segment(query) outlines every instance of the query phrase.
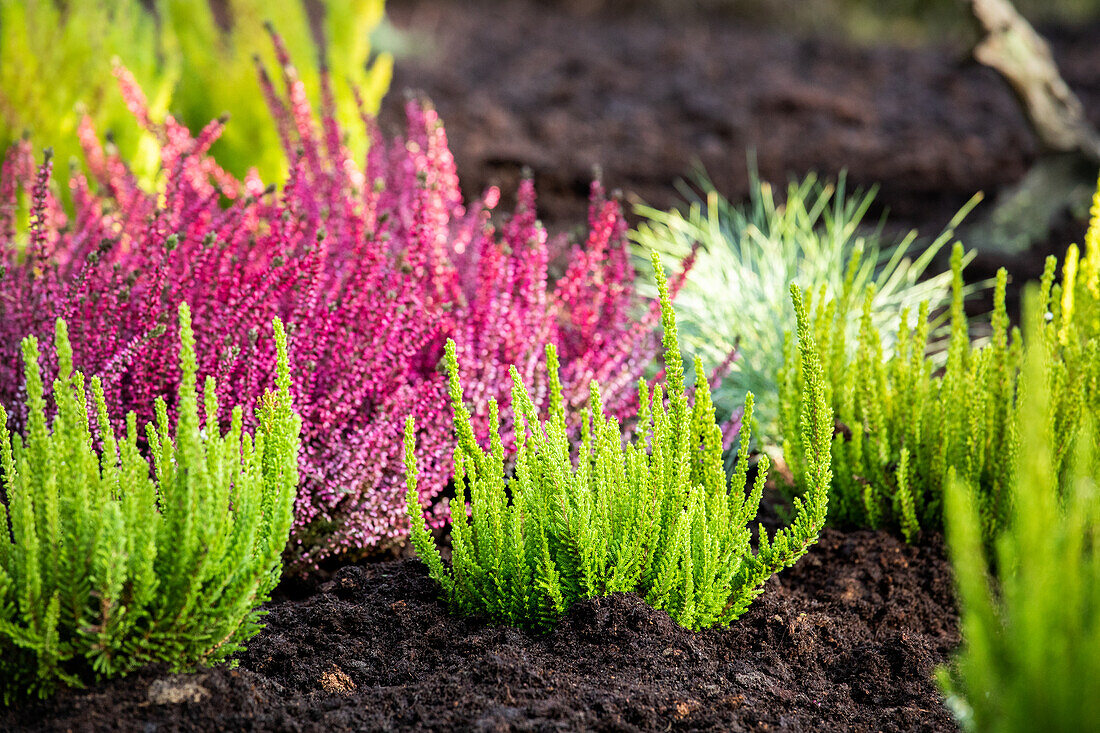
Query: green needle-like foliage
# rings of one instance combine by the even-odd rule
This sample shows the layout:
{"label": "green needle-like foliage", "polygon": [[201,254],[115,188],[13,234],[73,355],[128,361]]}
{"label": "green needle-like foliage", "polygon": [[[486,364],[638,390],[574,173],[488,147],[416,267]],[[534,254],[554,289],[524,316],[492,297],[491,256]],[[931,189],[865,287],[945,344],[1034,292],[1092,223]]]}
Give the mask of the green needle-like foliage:
{"label": "green needle-like foliage", "polygon": [[954,664],[938,672],[950,704],[966,730],[1011,733],[1039,730],[1065,733],[1097,730],[1100,723],[1100,563],[1100,454],[1097,450],[1094,419],[1088,418],[1059,466],[1066,449],[1056,395],[1057,371],[1039,334],[1038,316],[1046,311],[1033,297],[1028,318],[1037,348],[1028,347],[1020,383],[1021,403],[1015,417],[1023,448],[1017,456],[1015,477],[1009,487],[1013,509],[1007,526],[987,553],[981,512],[983,487],[969,480],[948,482],[945,516],[948,544],[957,582],[964,644]]}
{"label": "green needle-like foliage", "polygon": [[[178,670],[225,660],[260,629],[261,606],[278,580],[293,513],[296,489],[299,419],[292,410],[286,336],[278,319],[274,324],[278,353],[277,392],[266,394],[257,407],[259,427],[254,438],[242,430],[243,412],[235,408],[227,433],[219,424],[213,379],[206,379],[200,413],[194,338],[187,306],[179,309],[181,379],[176,426],[170,425],[165,401],[157,400],[157,423],[145,427],[154,470],[139,450],[135,415],[130,413],[125,437],[114,436],[99,379],[93,378],[87,395],[83,374],[74,371],[65,321],[57,321],[56,342],[59,376],[53,384],[53,419],[48,421],[36,339],[23,340],[28,417],[26,435],[8,434],[6,413],[0,406],[0,468],[4,501],[0,503],[0,691],[6,703],[29,692],[45,696],[59,684],[78,686],[125,674],[150,663],[163,662]],[[89,396],[95,408],[95,426],[89,424]]]}
{"label": "green needle-like foliage", "polygon": [[[1077,245],[1071,245],[1066,254],[1060,282],[1054,283],[1055,259],[1048,258],[1046,271],[1040,285],[1039,302],[1049,315],[1042,324],[1043,341],[1047,348],[1052,364],[1050,376],[1052,397],[1059,411],[1059,424],[1075,426],[1086,412],[1093,419],[1100,419],[1100,182],[1090,210],[1090,223],[1085,236],[1085,250],[1083,256]],[[1065,455],[1065,442],[1060,440],[1058,455]]]}
{"label": "green needle-like foliage", "polygon": [[[942,368],[929,356],[929,306],[921,304],[914,323],[909,309],[902,311],[895,346],[887,356],[882,336],[871,315],[874,291],[868,287],[854,353],[847,341],[848,317],[820,291],[812,304],[813,331],[823,353],[828,398],[837,419],[833,441],[833,487],[829,520],[838,524],[898,530],[910,541],[923,529],[939,530],[942,522],[943,495],[950,476],[979,487],[976,500],[987,541],[996,535],[1011,515],[1016,455],[1032,448],[1021,440],[1015,419],[1023,342],[1017,330],[1010,331],[1005,305],[1006,272],[997,273],[988,340],[981,346],[972,345],[963,308],[962,247],[956,243],[952,258],[953,296],[950,311],[950,335]],[[1075,245],[1068,250],[1060,282],[1056,282],[1057,258],[1049,257],[1038,289],[1036,309],[1045,316],[1033,329],[1029,347],[1043,356],[1054,431],[1052,468],[1065,482],[1069,449],[1085,421],[1100,419],[1100,194],[1098,190],[1083,258]],[[797,355],[788,343],[781,379],[781,419],[795,496],[810,485],[799,426],[804,379]]]}
{"label": "green needle-like foliage", "polygon": [[[753,485],[748,487],[749,433],[744,427],[734,474],[727,480],[722,461],[722,437],[700,360],[694,361],[698,382],[693,397],[689,395],[667,283],[656,252],[652,260],[661,301],[666,382],[650,390],[644,381],[639,384],[639,411],[631,440],[602,409],[598,385],[593,381],[579,442],[571,441],[554,348],[546,348],[551,397],[548,419],[541,419],[526,388],[513,367],[513,398],[519,430],[514,476],[507,477],[503,446],[496,427],[497,406],[491,402],[493,421],[488,449],[478,444],[459,381],[453,341],[447,344],[445,359],[455,417],[455,498],[451,503],[452,563],[445,565],[425,523],[418,497],[412,418],[406,424],[407,499],[414,546],[456,612],[483,615],[499,623],[545,630],[578,599],[634,591],[688,629],[727,625],[743,613],[771,575],[793,564],[817,538],[827,513],[832,417],[826,404],[821,367],[799,288],[792,286],[805,379],[801,429],[810,488],[797,503],[793,523],[771,535],[761,526],[755,552],[749,524],[757,514],[767,471],[767,457],[761,459]],[[745,406],[749,426],[754,402],[750,393]]]}
{"label": "green needle-like foliage", "polygon": [[[997,275],[989,343],[983,347],[972,346],[963,306],[962,247],[956,243],[952,256],[953,293],[946,363],[938,370],[929,354],[929,305],[922,302],[914,320],[909,308],[901,311],[894,350],[886,359],[882,337],[873,319],[874,287],[868,285],[854,351],[848,342],[849,316],[820,290],[812,301],[813,330],[823,352],[828,397],[837,420],[833,442],[833,489],[829,519],[839,525],[897,529],[910,540],[924,527],[939,528],[944,483],[949,471],[983,485],[983,512],[990,527],[1001,524],[1006,506],[999,500],[1011,479],[1011,459],[1017,445],[1011,424],[1019,337],[1010,337],[1005,305],[1006,274],[1003,270]],[[780,379],[784,451],[793,475],[796,496],[807,483],[799,426],[804,375],[789,342]]]}

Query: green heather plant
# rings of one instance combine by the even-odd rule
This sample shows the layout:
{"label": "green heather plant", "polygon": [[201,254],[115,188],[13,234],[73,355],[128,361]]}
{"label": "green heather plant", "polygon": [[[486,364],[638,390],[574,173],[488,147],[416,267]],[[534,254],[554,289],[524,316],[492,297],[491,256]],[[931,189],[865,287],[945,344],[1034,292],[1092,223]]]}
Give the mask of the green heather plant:
{"label": "green heather plant", "polygon": [[[512,370],[517,449],[514,477],[507,478],[496,403],[490,405],[492,426],[488,450],[477,442],[459,381],[454,342],[448,342],[445,360],[455,418],[455,499],[451,502],[452,564],[446,567],[425,522],[418,492],[413,419],[406,423],[407,500],[414,546],[451,606],[459,613],[484,615],[494,622],[538,629],[550,627],[578,599],[634,591],[690,630],[727,625],[744,612],[769,576],[793,564],[815,542],[826,517],[830,476],[829,444],[831,425],[818,356],[799,290],[791,285],[805,375],[801,431],[810,488],[796,504],[794,521],[771,536],[760,526],[756,551],[752,550],[749,524],[756,516],[769,464],[764,456],[748,493],[749,434],[746,420],[734,473],[728,480],[722,466],[722,438],[700,359],[695,360],[697,383],[693,398],[687,390],[675,319],[658,254],[652,256],[662,311],[667,386],[639,384],[639,409],[634,439],[625,439],[619,423],[604,414],[598,385],[593,382],[579,443],[571,442],[554,348],[546,347],[550,389],[549,420],[542,421],[516,369]],[[750,419],[754,400],[749,394],[744,408]]]}
{"label": "green heather plant", "polygon": [[[955,571],[961,615],[962,649],[952,665],[939,670],[939,679],[948,696],[948,702],[966,731],[1011,733],[1038,730],[1057,732],[1095,731],[1100,720],[1100,695],[1096,695],[1100,671],[1100,455],[1096,448],[1096,422],[1090,417],[1070,445],[1063,467],[1059,467],[1059,454],[1066,452],[1055,396],[1049,389],[1059,379],[1043,343],[1032,349],[1029,341],[1021,383],[1021,402],[1016,418],[1022,445],[1010,489],[1013,507],[1008,525],[988,551],[981,514],[981,486],[962,480],[948,482],[945,517],[948,545]],[[1038,333],[1034,315],[1046,309],[1027,308],[1032,324],[1027,336]]]}
{"label": "green heather plant", "polygon": [[[324,12],[315,34],[306,1],[227,0],[223,18],[216,15],[209,0],[0,0],[0,153],[28,132],[41,144],[53,144],[63,166],[81,157],[76,133],[85,115],[100,133],[110,133],[123,158],[148,183],[158,164],[157,141],[132,119],[112,72],[112,65],[121,63],[150,98],[149,112],[157,121],[168,112],[196,133],[211,120],[228,111],[234,122],[211,149],[220,165],[239,178],[255,165],[265,181],[283,180],[288,165],[257,77],[255,56],[268,68],[277,65],[263,24],[268,20],[280,33],[292,57],[302,64],[297,71],[305,90],[322,89],[316,36],[324,37],[324,62],[330,64],[337,117],[343,130],[362,129],[354,88],[358,90],[366,111],[374,114],[390,80],[392,60],[382,53],[368,68],[370,31],[382,20],[384,0],[334,0],[317,4]],[[364,134],[345,141],[360,161],[368,144]]]}
{"label": "green heather plant", "polygon": [[[1097,370],[1100,366],[1095,350],[1100,344],[1100,181],[1090,208],[1090,223],[1085,235],[1084,254],[1075,243],[1068,248],[1059,283],[1052,284],[1055,265],[1053,258],[1048,258],[1046,271],[1040,285],[1040,303],[1045,305],[1050,315],[1044,322],[1043,332],[1049,348],[1056,350],[1069,373],[1064,378],[1082,386],[1082,405],[1092,411],[1093,416],[1100,417],[1100,390],[1096,389]],[[1059,379],[1057,372],[1051,378]]]}
{"label": "green heather plant", "polygon": [[267,393],[257,407],[259,425],[254,439],[242,429],[243,411],[236,407],[227,433],[219,423],[213,378],[207,378],[203,389],[204,409],[199,414],[194,343],[189,309],[179,308],[181,378],[176,426],[170,425],[165,400],[157,400],[157,423],[145,426],[154,471],[139,450],[136,417],[129,413],[125,437],[116,438],[98,377],[90,382],[96,429],[91,428],[83,374],[74,371],[65,321],[56,322],[56,357],[60,368],[52,391],[54,407],[47,410],[36,339],[23,341],[28,419],[25,437],[8,433],[5,409],[0,406],[0,463],[4,501],[0,503],[0,691],[6,703],[29,692],[45,697],[58,685],[83,686],[160,661],[178,671],[227,659],[260,629],[260,606],[277,582],[291,523],[296,488],[299,420],[292,410],[285,334],[281,322],[273,321],[278,356],[277,393]]}
{"label": "green heather plant", "polygon": [[[737,356],[714,398],[719,417],[728,418],[737,410],[750,390],[758,397],[759,442],[765,446],[780,444],[777,377],[783,366],[783,334],[796,326],[786,300],[787,284],[794,280],[815,293],[823,286],[848,324],[848,341],[854,342],[865,287],[876,286],[870,316],[888,348],[897,335],[897,313],[929,299],[934,312],[949,302],[950,275],[927,276],[929,266],[958,223],[979,199],[972,200],[924,251],[915,256],[916,232],[892,242],[883,235],[882,226],[869,228],[863,223],[876,191],[848,193],[843,175],[835,184],[821,182],[814,174],[788,186],[785,201],[777,202],[772,189],[751,167],[749,199],[744,205],[734,204],[719,195],[704,174],[698,174],[695,191],[684,189],[690,204],[685,212],[639,207],[636,211],[646,219],[631,236],[639,249],[667,254],[681,261],[694,254],[695,264],[676,300],[687,348],[718,364],[736,350]],[[652,283],[642,283],[643,290],[652,289]]]}
{"label": "green heather plant", "polygon": [[[1012,478],[1011,462],[1017,445],[1011,422],[1020,339],[1016,332],[1010,336],[1005,304],[1006,273],[1002,269],[996,277],[990,339],[982,348],[972,345],[963,305],[963,249],[956,243],[951,258],[952,296],[946,361],[940,370],[929,355],[929,303],[921,303],[915,316],[907,306],[901,311],[895,344],[888,357],[883,338],[873,319],[875,288],[867,285],[855,344],[849,343],[849,314],[821,288],[814,294],[807,292],[814,334],[823,355],[826,392],[837,421],[832,441],[833,487],[829,520],[839,525],[897,529],[910,541],[925,527],[939,528],[943,488],[949,472],[982,485],[982,514],[991,530],[1002,522],[1006,508],[1001,498]],[[780,420],[785,438],[784,449],[796,496],[807,483],[810,467],[801,456],[805,446],[797,428],[802,418],[799,396],[806,380],[788,339],[780,382]]]}
{"label": "green heather plant", "polygon": [[[829,519],[842,525],[896,528],[910,541],[923,529],[941,528],[943,496],[950,475],[980,488],[975,496],[986,540],[995,537],[1011,515],[1015,456],[1031,448],[1020,440],[1015,419],[1023,343],[1017,328],[1010,331],[1005,305],[1006,272],[997,273],[988,342],[973,346],[963,308],[962,247],[956,243],[952,256],[952,302],[950,310],[950,335],[942,368],[929,357],[929,307],[922,303],[912,323],[910,310],[902,310],[896,345],[888,354],[870,313],[874,290],[868,287],[853,356],[847,340],[848,319],[824,293],[818,293],[811,304],[813,331],[822,351],[828,398],[837,420],[833,442],[833,487]],[[1049,256],[1039,287],[1037,307],[1045,316],[1034,328],[1030,348],[1043,356],[1054,431],[1052,465],[1056,475],[1064,477],[1069,449],[1084,422],[1100,418],[1100,188],[1094,200],[1084,257],[1075,244],[1067,251],[1060,282],[1056,282],[1057,259]],[[793,494],[809,485],[800,432],[800,393],[804,381],[796,355],[788,343],[781,381],[781,413],[787,459],[793,475]]]}

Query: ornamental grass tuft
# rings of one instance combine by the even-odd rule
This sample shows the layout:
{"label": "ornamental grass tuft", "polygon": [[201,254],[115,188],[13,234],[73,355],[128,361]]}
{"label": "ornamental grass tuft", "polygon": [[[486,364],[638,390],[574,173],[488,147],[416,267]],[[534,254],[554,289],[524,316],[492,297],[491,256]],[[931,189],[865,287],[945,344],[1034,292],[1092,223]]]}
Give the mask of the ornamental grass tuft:
{"label": "ornamental grass tuft", "polygon": [[299,419],[292,409],[286,335],[280,321],[274,320],[275,390],[260,398],[255,438],[243,429],[243,409],[234,407],[227,430],[223,430],[215,382],[208,376],[200,394],[197,384],[198,367],[189,308],[179,306],[179,384],[174,422],[163,399],[156,400],[156,420],[144,427],[154,469],[138,449],[139,425],[134,412],[127,414],[125,434],[117,437],[101,379],[93,377],[87,394],[84,375],[75,368],[66,322],[57,320],[55,341],[58,366],[49,408],[41,373],[38,341],[32,335],[22,342],[27,416],[25,436],[8,433],[5,409],[0,405],[0,666],[0,692],[7,703],[30,692],[44,697],[59,685],[86,686],[158,662],[180,671],[227,659],[260,629],[261,607],[280,577],[282,551],[289,535],[298,478]]}
{"label": "ornamental grass tuft", "polygon": [[[796,281],[813,294],[823,288],[847,326],[846,339],[853,346],[867,285],[876,286],[869,314],[886,348],[892,346],[898,332],[897,313],[904,308],[915,309],[926,299],[935,313],[950,302],[950,273],[929,273],[929,268],[965,214],[978,202],[978,196],[960,211],[940,236],[918,250],[916,231],[896,240],[883,234],[884,221],[872,227],[865,221],[877,191],[850,190],[843,175],[835,183],[820,180],[814,173],[789,184],[782,198],[750,166],[749,193],[746,203],[737,205],[719,195],[704,174],[699,174],[693,187],[684,186],[688,203],[685,211],[639,207],[636,212],[646,218],[630,236],[642,252],[657,251],[679,260],[693,258],[694,265],[676,302],[686,347],[717,364],[736,350],[738,357],[729,364],[727,378],[712,386],[719,418],[734,416],[750,390],[757,396],[758,445],[764,449],[782,445],[778,376],[783,366],[783,333],[797,326],[786,299],[787,283]],[[653,283],[641,280],[642,291],[649,294]],[[942,320],[931,328],[937,337]]]}
{"label": "ornamental grass tuft", "polygon": [[[749,432],[743,427],[734,474],[728,479],[723,469],[722,436],[700,359],[695,359],[696,385],[693,396],[688,393],[669,290],[657,253],[652,256],[662,311],[665,385],[639,383],[639,406],[632,440],[624,435],[621,422],[605,413],[599,383],[592,381],[579,442],[571,439],[554,346],[546,347],[546,368],[550,382],[550,416],[543,421],[518,370],[512,368],[513,389],[512,408],[517,415],[515,472],[508,478],[496,402],[490,401],[491,430],[488,444],[477,439],[465,399],[454,342],[448,342],[446,361],[455,428],[455,498],[451,503],[452,563],[446,566],[424,520],[419,499],[414,417],[406,421],[407,505],[412,521],[412,543],[448,602],[458,613],[483,615],[493,622],[537,629],[548,629],[577,600],[619,592],[638,592],[651,606],[668,612],[678,624],[691,629],[726,626],[743,613],[771,575],[793,564],[816,540],[826,516],[830,478],[829,443],[832,429],[817,352],[798,288],[791,287],[806,378],[801,423],[810,488],[796,503],[792,523],[770,535],[761,525],[755,552],[749,525],[757,513],[767,473],[767,457],[762,458],[749,490]],[[751,424],[752,394],[745,402],[746,426]]]}

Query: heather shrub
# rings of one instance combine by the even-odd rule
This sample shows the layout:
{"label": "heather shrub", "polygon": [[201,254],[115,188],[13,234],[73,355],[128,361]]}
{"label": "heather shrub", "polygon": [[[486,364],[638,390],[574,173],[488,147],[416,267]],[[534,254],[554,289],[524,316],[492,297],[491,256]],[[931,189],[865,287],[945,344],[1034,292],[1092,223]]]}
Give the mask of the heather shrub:
{"label": "heather shrub", "polygon": [[[833,491],[829,521],[852,526],[884,527],[897,530],[911,540],[923,529],[941,527],[944,491],[951,476],[976,488],[975,501],[986,539],[994,538],[1011,517],[1016,455],[1032,448],[1021,440],[1016,421],[1023,342],[1017,329],[1010,330],[1004,301],[1007,276],[1003,270],[997,274],[988,342],[972,345],[963,309],[961,245],[956,245],[952,258],[953,297],[950,312],[950,336],[942,369],[930,359],[928,303],[921,304],[914,322],[911,311],[902,311],[896,346],[888,353],[870,314],[873,291],[867,290],[854,357],[846,343],[847,321],[833,302],[819,292],[811,306],[814,331],[823,352],[828,393],[837,421],[833,443]],[[1038,289],[1036,308],[1044,316],[1032,332],[1028,350],[1043,356],[1054,433],[1050,463],[1056,476],[1067,482],[1067,454],[1083,424],[1100,416],[1100,194],[1097,192],[1083,258],[1075,245],[1067,252],[1060,281],[1056,283],[1057,259],[1050,257]],[[798,398],[803,380],[794,350],[788,346],[782,381],[781,420],[785,430],[785,450],[794,478],[795,495],[806,485],[807,468],[802,461]]]}
{"label": "heather shrub", "polygon": [[[822,289],[836,304],[838,321],[847,324],[847,343],[854,344],[866,286],[876,286],[869,314],[887,349],[897,339],[897,313],[904,308],[915,308],[927,299],[934,314],[949,302],[950,274],[930,274],[928,268],[956,226],[977,200],[963,208],[943,233],[920,252],[915,231],[897,241],[883,236],[882,223],[872,228],[864,223],[876,191],[848,191],[843,176],[834,184],[821,181],[813,174],[788,186],[784,200],[777,201],[772,189],[751,168],[749,199],[745,204],[734,204],[719,195],[704,174],[699,175],[693,188],[684,188],[688,203],[685,211],[639,207],[636,212],[647,219],[630,235],[640,250],[655,250],[681,260],[694,256],[696,262],[677,301],[686,347],[717,364],[736,351],[738,357],[729,364],[729,375],[715,388],[714,399],[720,417],[733,416],[750,390],[758,397],[758,442],[765,447],[781,444],[777,377],[783,368],[783,333],[795,327],[794,315],[786,302],[786,285],[795,280],[814,293]],[[650,293],[653,284],[642,280],[643,292]]]}
{"label": "heather shrub", "polygon": [[[954,566],[961,613],[962,647],[952,665],[939,670],[940,681],[964,731],[1093,731],[1100,716],[1100,698],[1095,694],[1100,672],[1100,478],[1094,415],[1087,419],[1074,440],[1065,445],[1056,396],[1050,388],[1058,382],[1056,363],[1050,360],[1041,338],[1030,338],[1020,382],[1021,399],[1014,417],[1021,445],[1010,487],[1012,510],[1005,528],[990,548],[984,540],[981,485],[956,479],[947,483],[945,519],[950,556]],[[1027,336],[1039,337],[1036,319],[1044,313],[1034,297],[1026,313],[1033,326]]]}
{"label": "heather shrub", "polygon": [[[270,65],[274,60],[263,25],[268,20],[279,30],[293,56],[302,62],[297,71],[310,89],[320,90],[321,64],[328,63],[336,76],[334,112],[346,131],[355,131],[359,113],[352,87],[357,87],[368,109],[375,110],[388,85],[393,63],[386,53],[370,63],[370,33],[383,17],[383,0],[344,0],[319,4],[324,11],[313,29],[306,1],[272,2],[234,0],[224,3],[225,17],[218,17],[207,0],[82,0],[73,3],[50,0],[0,0],[0,152],[28,133],[37,141],[54,145],[63,166],[81,155],[75,132],[86,115],[98,130],[109,132],[122,155],[146,182],[155,173],[158,162],[155,139],[135,123],[112,75],[112,63],[121,63],[152,98],[148,113],[159,121],[169,112],[195,133],[210,120],[228,111],[235,121],[211,150],[220,164],[239,177],[256,165],[266,180],[285,178],[288,162],[256,79],[254,55]],[[345,141],[357,156],[365,152],[367,139],[359,133]],[[315,38],[323,38],[325,62],[320,60]]]}
{"label": "heather shrub", "polygon": [[[218,119],[195,136],[170,118],[164,126],[150,121],[140,89],[123,76],[123,94],[158,141],[164,187],[154,195],[144,191],[117,151],[99,144],[89,124],[81,132],[92,180],[76,174],[71,182],[75,213],[67,218],[48,187],[49,164],[36,168],[26,142],[12,149],[0,174],[0,190],[9,206],[0,206],[0,398],[11,402],[19,387],[12,359],[22,334],[47,333],[54,318],[65,317],[74,336],[76,365],[100,377],[112,415],[135,409],[140,420],[149,420],[154,396],[174,393],[179,377],[166,355],[175,337],[170,316],[184,300],[193,310],[200,369],[217,376],[220,401],[258,397],[272,378],[274,344],[262,326],[276,316],[284,320],[297,362],[290,389],[302,413],[301,485],[288,560],[293,571],[335,554],[363,552],[404,538],[407,529],[403,499],[401,438],[406,414],[416,414],[422,498],[431,502],[451,478],[450,421],[443,376],[437,369],[446,335],[462,341],[456,358],[469,392],[483,406],[491,396],[507,406],[511,393],[507,365],[517,364],[537,404],[545,404],[546,380],[537,367],[545,342],[559,346],[564,400],[583,405],[590,378],[604,380],[607,411],[617,415],[634,400],[633,384],[657,352],[654,328],[659,313],[636,298],[620,207],[594,185],[589,236],[582,248],[549,237],[536,219],[534,186],[523,182],[516,211],[498,227],[489,222],[500,192],[491,189],[480,202],[464,203],[443,125],[432,107],[414,100],[407,105],[408,138],[386,141],[366,118],[372,144],[366,160],[358,161],[347,147],[325,76],[319,116],[314,114],[304,87],[276,39],[282,79],[260,78],[281,136],[294,162],[285,187],[268,187],[256,173],[238,181],[225,173],[207,153],[227,123]],[[32,190],[32,223],[25,247],[15,242],[13,193],[21,184]],[[569,259],[564,275],[552,283],[547,264],[561,252]],[[488,416],[483,407],[473,415],[476,429],[487,435]],[[255,416],[245,411],[244,426],[255,426]],[[26,415],[15,413],[11,426],[22,425]]]}
{"label": "heather shrub", "polygon": [[[260,629],[260,606],[279,579],[281,554],[289,533],[297,479],[298,417],[292,412],[286,336],[279,320],[274,321],[277,390],[260,399],[255,439],[243,429],[243,410],[234,407],[227,432],[220,421],[215,382],[207,376],[199,412],[198,369],[190,312],[184,304],[179,310],[177,419],[170,420],[165,401],[156,401],[156,421],[144,427],[154,471],[139,450],[137,415],[127,414],[125,435],[116,435],[99,377],[92,377],[87,395],[84,375],[75,369],[65,321],[57,320],[55,344],[58,367],[49,410],[40,368],[38,341],[32,336],[22,341],[27,416],[25,436],[8,433],[5,409],[0,405],[0,461],[4,501],[0,502],[0,690],[6,703],[29,692],[45,696],[58,685],[81,686],[131,672],[156,661],[178,670],[225,660]],[[96,416],[89,420],[89,396]]]}
{"label": "heather shrub", "polygon": [[[888,353],[873,319],[874,286],[867,287],[854,348],[847,343],[850,316],[823,292],[807,293],[816,340],[821,344],[827,393],[837,422],[832,440],[833,486],[829,520],[841,525],[892,528],[912,540],[924,528],[940,527],[943,490],[948,473],[982,484],[983,514],[990,528],[1001,524],[1007,510],[1002,498],[1012,477],[1011,460],[1018,445],[1011,426],[1020,343],[1018,334],[1010,334],[1005,302],[1006,272],[997,273],[988,344],[973,346],[963,306],[963,246],[956,244],[951,257],[952,297],[946,361],[940,370],[929,356],[929,303],[921,303],[916,314],[904,308],[898,321],[896,344]],[[783,449],[794,478],[796,495],[804,484],[807,468],[802,459],[799,397],[805,377],[789,343],[781,376],[781,424],[785,439]]]}
{"label": "heather shrub", "polygon": [[[509,479],[495,399],[490,401],[491,430],[488,442],[478,440],[466,402],[454,342],[448,341],[445,361],[454,416],[456,499],[451,502],[452,565],[446,566],[424,520],[419,496],[414,416],[406,422],[407,505],[412,521],[411,541],[450,605],[459,613],[484,615],[493,622],[542,629],[550,627],[577,599],[633,591],[689,629],[727,625],[743,613],[771,575],[793,564],[817,538],[826,516],[830,475],[830,420],[817,352],[798,288],[791,287],[805,375],[802,433],[810,489],[796,502],[793,522],[771,535],[761,525],[755,552],[748,524],[756,517],[768,469],[768,458],[762,456],[752,488],[748,492],[749,430],[743,428],[736,467],[728,479],[722,465],[722,438],[700,359],[695,359],[696,389],[689,396],[669,292],[656,252],[652,259],[661,299],[666,385],[640,383],[634,438],[625,437],[620,422],[605,413],[599,383],[592,381],[579,442],[571,439],[554,346],[546,347],[546,367],[550,381],[550,416],[543,420],[519,371],[513,368],[512,409],[517,415],[515,472]],[[752,393],[745,400],[746,425],[751,425]]]}

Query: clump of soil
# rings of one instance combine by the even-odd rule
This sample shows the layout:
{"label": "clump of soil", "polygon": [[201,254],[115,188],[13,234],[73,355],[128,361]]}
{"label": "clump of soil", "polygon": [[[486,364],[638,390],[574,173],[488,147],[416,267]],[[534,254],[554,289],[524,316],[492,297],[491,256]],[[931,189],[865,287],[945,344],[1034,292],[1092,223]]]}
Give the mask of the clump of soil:
{"label": "clump of soil", "polygon": [[237,670],[219,668],[192,675],[168,675],[156,669],[88,691],[64,691],[47,703],[0,712],[3,730],[504,730],[949,731],[955,728],[930,676],[958,642],[949,566],[937,541],[911,547],[884,533],[825,531],[819,544],[791,570],[771,580],[747,614],[725,631],[689,632],[627,593],[575,605],[555,631],[541,636],[449,615],[419,561],[405,560],[344,567],[310,596],[271,604],[267,629],[252,641]]}

